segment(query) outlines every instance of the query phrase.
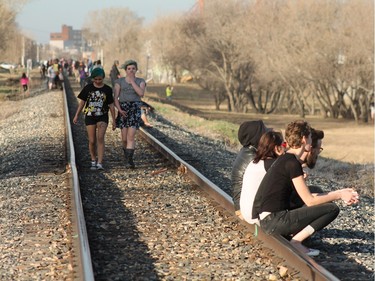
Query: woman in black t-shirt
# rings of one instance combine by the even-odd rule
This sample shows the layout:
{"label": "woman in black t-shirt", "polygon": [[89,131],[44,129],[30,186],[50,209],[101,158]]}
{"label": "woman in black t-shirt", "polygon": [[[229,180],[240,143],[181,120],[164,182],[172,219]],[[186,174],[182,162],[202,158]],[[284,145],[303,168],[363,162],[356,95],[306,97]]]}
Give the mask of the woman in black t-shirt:
{"label": "woman in black t-shirt", "polygon": [[113,96],[111,87],[103,83],[103,80],[105,76],[103,68],[95,68],[92,72],[90,77],[94,83],[87,84],[81,91],[78,96],[80,100],[73,122],[74,124],[78,124],[78,118],[81,111],[84,110],[85,118],[85,123],[88,135],[89,143],[89,149],[91,157],[91,170],[102,170],[103,168],[102,164],[104,155],[105,143],[104,141],[109,119],[108,115],[108,111],[111,111],[112,123],[112,128],[114,131],[116,127],[115,118],[115,112]]}
{"label": "woman in black t-shirt", "polygon": [[[267,172],[260,185],[257,193],[255,197],[252,215],[254,219],[256,218],[260,219],[260,224],[263,230],[269,234],[279,234],[288,237],[292,236],[290,243],[306,255],[314,256],[319,254],[319,250],[309,249],[301,244],[302,242],[316,231],[322,229],[336,218],[339,212],[339,208],[331,201],[342,199],[349,205],[353,204],[358,202],[358,194],[353,189],[349,188],[333,191],[328,193],[312,194],[306,184],[304,178],[304,173],[299,159],[305,151],[310,151],[311,147],[311,136],[310,127],[306,121],[295,121],[288,125],[285,132],[285,138],[288,144],[289,149],[286,153],[278,158]],[[290,198],[294,188],[305,204],[303,207],[291,210],[290,205]]]}

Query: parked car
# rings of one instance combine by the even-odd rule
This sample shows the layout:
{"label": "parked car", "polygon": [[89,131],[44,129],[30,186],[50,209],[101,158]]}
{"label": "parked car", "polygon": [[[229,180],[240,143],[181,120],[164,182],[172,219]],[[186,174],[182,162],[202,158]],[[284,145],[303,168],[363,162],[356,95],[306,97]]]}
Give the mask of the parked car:
{"label": "parked car", "polygon": [[11,70],[16,68],[16,65],[14,64],[3,62],[1,62],[0,65],[0,67],[4,69]]}

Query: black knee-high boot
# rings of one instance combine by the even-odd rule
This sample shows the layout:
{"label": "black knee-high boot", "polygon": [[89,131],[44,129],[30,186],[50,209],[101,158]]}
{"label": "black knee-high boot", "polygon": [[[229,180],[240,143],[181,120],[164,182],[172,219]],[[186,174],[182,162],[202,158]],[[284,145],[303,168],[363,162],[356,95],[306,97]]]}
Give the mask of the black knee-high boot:
{"label": "black knee-high boot", "polygon": [[125,159],[126,163],[125,164],[126,168],[129,168],[134,169],[135,167],[133,159],[134,151],[134,149],[125,149]]}

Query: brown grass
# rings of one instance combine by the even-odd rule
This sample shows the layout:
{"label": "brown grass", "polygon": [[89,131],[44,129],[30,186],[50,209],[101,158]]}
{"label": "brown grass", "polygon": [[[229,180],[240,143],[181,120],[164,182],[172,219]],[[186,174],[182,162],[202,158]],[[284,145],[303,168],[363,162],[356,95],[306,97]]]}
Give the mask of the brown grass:
{"label": "brown grass", "polygon": [[[373,197],[374,189],[374,124],[358,124],[353,121],[344,120],[326,119],[316,116],[307,116],[305,119],[315,128],[324,130],[325,134],[323,141],[324,150],[321,154],[315,169],[310,173],[338,183],[342,187],[353,187],[363,194]],[[186,127],[191,130],[191,126],[186,125],[189,118],[197,118],[191,122],[195,122],[194,131],[212,138],[221,137],[209,129],[208,122],[214,122],[218,120],[223,120],[238,125],[247,120],[257,120],[262,119],[268,127],[283,131],[287,124],[292,121],[301,118],[291,115],[267,115],[236,113],[225,111],[224,106],[218,111],[215,110],[213,99],[208,92],[201,89],[195,85],[187,85],[182,84],[174,86],[173,101],[196,110],[190,111],[190,114],[184,113],[183,110],[175,110],[170,114],[165,117],[176,123]],[[151,97],[150,103],[154,104],[158,98],[163,102],[165,95],[165,85],[149,84],[146,96]],[[170,106],[161,104],[158,106]]]}

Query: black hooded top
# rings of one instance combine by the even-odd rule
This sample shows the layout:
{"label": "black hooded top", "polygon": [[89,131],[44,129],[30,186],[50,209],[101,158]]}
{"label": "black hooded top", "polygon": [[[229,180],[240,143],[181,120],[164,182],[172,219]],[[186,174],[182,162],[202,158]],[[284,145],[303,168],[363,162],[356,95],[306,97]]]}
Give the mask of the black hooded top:
{"label": "black hooded top", "polygon": [[257,147],[260,139],[262,135],[266,132],[266,128],[262,120],[258,120],[256,121],[247,121],[241,124],[238,131],[238,138],[243,147],[247,147],[252,146]]}
{"label": "black hooded top", "polygon": [[266,131],[266,127],[261,119],[256,121],[247,121],[241,124],[238,131],[238,138],[242,146],[243,146],[237,156],[234,163],[232,168],[231,181],[231,187],[232,195],[234,203],[235,211],[240,210],[240,204],[239,204],[242,186],[243,178],[244,173],[249,163],[254,159],[256,151],[259,141],[261,137]]}

